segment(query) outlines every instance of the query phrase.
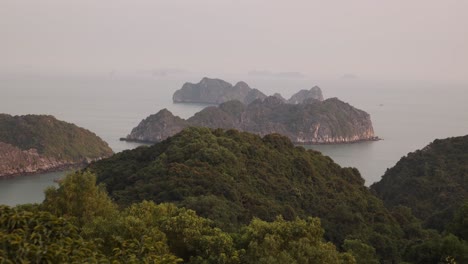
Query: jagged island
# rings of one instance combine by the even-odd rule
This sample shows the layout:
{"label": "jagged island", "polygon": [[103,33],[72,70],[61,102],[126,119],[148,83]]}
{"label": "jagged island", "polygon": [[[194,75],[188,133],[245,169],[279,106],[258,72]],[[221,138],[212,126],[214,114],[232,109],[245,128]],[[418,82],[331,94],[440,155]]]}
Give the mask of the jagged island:
{"label": "jagged island", "polygon": [[374,140],[378,139],[375,135],[369,114],[335,98],[331,98],[323,101],[312,98],[305,99],[296,104],[287,103],[276,96],[271,96],[264,99],[257,99],[249,104],[245,104],[239,101],[229,101],[217,106],[207,107],[186,120],[174,115],[166,109],[148,117],[139,123],[124,140],[129,141],[152,142],[159,142],[191,126],[212,128],[235,129],[250,132],[263,136],[273,133],[278,133],[287,137],[296,144],[323,144],[346,143]]}
{"label": "jagged island", "polygon": [[35,115],[13,116],[6,114],[0,114],[0,177],[4,177],[50,171],[64,169],[74,166],[84,165],[92,161],[111,156],[113,153],[109,145],[93,133],[85,129],[72,124],[61,121],[50,115]]}
{"label": "jagged island", "polygon": [[[233,100],[237,100],[245,104],[249,104],[257,99],[264,99],[268,96],[257,89],[252,88],[245,82],[241,81],[234,85],[220,79],[211,79],[206,77],[196,84],[186,82],[182,87],[173,94],[173,103],[192,103],[219,104]],[[288,100],[284,99],[280,94],[275,94],[274,96],[279,98],[284,102],[295,104],[300,103],[307,99],[312,98],[322,101],[323,97],[321,90],[317,85],[309,90],[302,90],[295,94]]]}

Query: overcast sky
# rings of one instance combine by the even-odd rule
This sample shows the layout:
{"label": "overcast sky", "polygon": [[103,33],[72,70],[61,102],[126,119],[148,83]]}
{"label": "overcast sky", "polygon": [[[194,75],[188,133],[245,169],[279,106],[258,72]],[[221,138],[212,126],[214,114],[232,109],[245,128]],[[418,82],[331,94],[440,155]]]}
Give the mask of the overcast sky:
{"label": "overcast sky", "polygon": [[242,74],[250,71],[299,72],[312,77],[336,77],[346,74],[354,74],[362,78],[468,80],[468,0],[327,0],[319,1],[231,0],[169,0],[165,1],[151,0],[73,0],[0,0],[0,72],[44,72],[57,73],[131,71],[166,69],[179,69],[205,73]]}

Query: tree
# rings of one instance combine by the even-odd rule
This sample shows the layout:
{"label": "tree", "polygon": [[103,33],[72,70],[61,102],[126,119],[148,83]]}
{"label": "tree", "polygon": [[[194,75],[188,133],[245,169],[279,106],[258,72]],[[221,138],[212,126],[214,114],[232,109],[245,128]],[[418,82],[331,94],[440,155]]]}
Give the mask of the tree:
{"label": "tree", "polygon": [[357,239],[346,239],[344,242],[343,247],[346,251],[347,252],[353,255],[356,259],[357,264],[379,264],[379,261],[375,250],[372,246],[368,245]]}
{"label": "tree", "polygon": [[105,257],[101,254],[93,242],[84,240],[79,234],[78,228],[64,218],[57,217],[47,212],[31,212],[20,209],[12,208],[5,206],[0,206],[0,263],[96,263],[104,261]]}
{"label": "tree", "polygon": [[323,236],[324,232],[320,225],[320,220],[317,218],[297,219],[293,221],[286,221],[281,217],[277,217],[274,222],[266,222],[255,218],[245,229],[242,236],[242,244],[246,249],[246,253],[242,260],[246,263],[292,263],[305,263],[355,263],[354,257],[347,253],[342,254],[338,252],[333,244],[323,242]]}
{"label": "tree", "polygon": [[102,185],[96,185],[96,177],[93,173],[86,172],[77,172],[67,175],[59,184],[59,188],[51,187],[45,191],[45,199],[41,208],[58,216],[63,216],[70,219],[79,226],[82,226],[86,223],[92,221],[93,218],[100,216],[108,216],[117,214],[116,206],[107,195],[107,193]]}
{"label": "tree", "polygon": [[449,230],[462,239],[468,241],[468,202],[465,202],[455,213],[455,214],[454,218],[452,222],[449,226]]}

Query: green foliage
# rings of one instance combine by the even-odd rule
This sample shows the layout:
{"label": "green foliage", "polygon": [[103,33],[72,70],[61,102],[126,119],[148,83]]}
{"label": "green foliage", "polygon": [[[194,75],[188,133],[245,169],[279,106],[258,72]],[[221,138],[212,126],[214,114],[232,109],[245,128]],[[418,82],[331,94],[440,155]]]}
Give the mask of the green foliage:
{"label": "green foliage", "polygon": [[53,116],[39,115],[12,116],[4,114],[0,114],[0,141],[17,147],[23,150],[37,149],[38,153],[61,160],[70,161],[80,161],[85,158],[89,158],[93,159],[111,155],[112,151],[106,143],[93,133],[76,125],[57,120]]}
{"label": "green foliage", "polygon": [[375,248],[374,248],[370,245],[364,243],[359,240],[355,239],[356,240],[350,239],[345,239],[343,247],[345,251],[353,255],[356,259],[356,263],[359,264],[378,264],[380,263],[376,254]]}
{"label": "green foliage", "polygon": [[234,231],[247,224],[255,217],[268,221],[274,221],[279,214],[287,220],[312,216],[320,217],[325,231],[325,238],[341,246],[349,235],[370,244],[371,238],[380,242],[374,248],[386,259],[394,260],[399,258],[397,244],[403,234],[398,225],[379,199],[372,195],[363,184],[364,182],[356,169],[342,168],[330,159],[317,152],[294,146],[287,138],[277,134],[269,135],[262,138],[253,134],[231,130],[213,130],[206,128],[190,128],[167,140],[149,147],[143,147],[119,153],[108,159],[93,164],[88,168],[98,175],[98,182],[104,183],[112,198],[120,205],[125,206],[145,200],[150,200],[157,203],[172,202],[179,206],[195,210],[201,216],[212,220],[216,226],[228,231]]}
{"label": "green foliage", "polygon": [[[197,216],[194,211],[176,207],[171,204],[163,204],[157,205],[152,202],[145,202],[134,204],[120,213],[116,218],[98,218],[92,223],[84,227],[85,237],[98,237],[103,240],[102,250],[107,253],[118,250],[119,251],[146,252],[152,251],[155,257],[174,260],[183,259],[185,263],[239,263],[238,253],[234,246],[232,237],[218,228],[214,228],[209,220]],[[136,245],[130,248],[131,243],[139,240],[145,240],[137,246],[141,248],[137,251],[133,249]],[[170,254],[173,254],[179,258],[170,258]]]}
{"label": "green foliage", "polygon": [[[467,222],[468,204],[458,200],[447,210],[429,207],[425,199],[420,206],[417,199],[426,195],[408,196],[412,203],[393,204],[389,212],[381,201],[370,193],[356,169],[340,167],[330,159],[317,152],[294,146],[286,138],[276,134],[261,137],[232,130],[191,128],[159,144],[117,154],[113,157],[93,164],[86,170],[70,174],[55,188],[47,189],[44,203],[23,205],[15,208],[0,206],[0,263],[151,263],[172,264],[181,263],[202,264],[221,263],[230,264],[253,263],[370,263],[468,263]],[[427,207],[437,209],[424,222],[413,215],[412,211]],[[451,160],[459,156],[461,142],[449,144]],[[425,229],[423,224],[438,223],[443,232]],[[109,197],[102,183],[106,184],[120,208]],[[453,167],[465,162],[463,157],[456,162],[444,161]],[[422,172],[430,176],[431,166],[424,164]],[[430,152],[438,148],[448,148],[443,143],[441,147],[429,147],[422,152]],[[100,185],[96,185],[96,177],[98,173]],[[429,177],[428,182],[441,179]]]}
{"label": "green foliage", "polygon": [[413,263],[419,263],[423,264],[428,263],[468,263],[468,243],[451,234],[441,236],[435,232],[431,238],[418,243],[416,243],[408,248],[405,258]]}
{"label": "green foliage", "polygon": [[246,248],[246,253],[243,258],[243,263],[261,263],[265,264],[282,263],[300,264],[315,263],[355,263],[353,257],[347,254],[340,254],[335,248],[334,244],[322,242],[324,232],[320,225],[319,219],[310,217],[304,220],[298,219],[291,221],[286,221],[279,216],[274,222],[266,222],[255,218],[245,229],[242,236],[242,242]]}
{"label": "green foliage", "polygon": [[[7,263],[27,262],[32,263],[50,262],[55,263],[69,262],[82,263],[154,263],[169,264],[184,263],[199,264],[224,263],[229,264],[258,263],[398,263],[403,260],[413,263],[464,263],[468,261],[468,243],[452,234],[441,235],[436,232],[422,229],[420,220],[414,217],[409,208],[400,206],[393,209],[390,216],[375,214],[373,228],[361,229],[369,233],[350,233],[341,245],[345,253],[340,253],[332,243],[323,241],[324,233],[318,218],[305,217],[289,221],[280,216],[269,222],[255,218],[247,226],[241,225],[227,233],[216,226],[216,222],[199,216],[192,210],[178,207],[169,203],[157,204],[151,201],[143,201],[118,210],[100,186],[96,186],[94,175],[88,172],[79,172],[67,176],[58,189],[48,189],[46,199],[42,205],[24,205],[14,208],[0,207],[0,262]],[[357,221],[351,207],[339,206],[339,210],[328,219],[340,220],[332,234],[339,234],[349,219]],[[218,205],[219,197],[212,195],[193,200],[194,204],[201,203],[200,210],[205,210],[212,205]],[[463,231],[465,206],[458,210],[452,225],[454,231]],[[387,217],[395,219],[401,229],[380,222]]]}
{"label": "green foliage", "polygon": [[0,263],[73,263],[97,263],[104,260],[104,256],[98,252],[93,242],[86,241],[80,236],[77,228],[63,218],[54,216],[47,212],[30,212],[23,210],[0,205]]}
{"label": "green foliage", "polygon": [[452,221],[449,226],[448,230],[459,237],[460,238],[466,241],[468,241],[468,202],[465,202],[455,213],[455,215]]}
{"label": "green foliage", "polygon": [[107,195],[107,193],[102,185],[96,186],[96,176],[88,172],[77,172],[70,174],[59,183],[59,188],[51,187],[45,191],[45,199],[41,208],[58,216],[63,216],[70,219],[79,226],[81,226],[98,216],[113,216],[116,212],[116,207]]}
{"label": "green foliage", "polygon": [[421,150],[411,153],[404,157],[392,168],[387,171],[380,182],[373,184],[371,187],[384,202],[387,206],[391,207],[401,205],[411,208],[413,213],[424,222],[426,226],[440,230],[444,230],[453,216],[454,211],[464,203],[468,196],[468,144],[468,134],[467,136],[450,138],[442,140],[436,140]]}
{"label": "green foliage", "polygon": [[[92,239],[98,239],[99,249],[113,261],[117,261],[121,263],[178,263],[182,260],[171,253],[167,244],[166,235],[159,229],[157,224],[153,220],[148,218],[148,213],[143,210],[138,211],[132,210],[126,210],[111,217],[106,215],[97,217],[83,227],[82,234],[85,238]],[[135,205],[132,207],[143,207],[140,205]]]}

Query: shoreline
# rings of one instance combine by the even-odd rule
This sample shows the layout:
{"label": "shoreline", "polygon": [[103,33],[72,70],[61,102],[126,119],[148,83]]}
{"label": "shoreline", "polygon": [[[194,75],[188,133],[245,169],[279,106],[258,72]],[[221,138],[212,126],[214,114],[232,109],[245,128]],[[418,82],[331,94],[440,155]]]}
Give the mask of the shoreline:
{"label": "shoreline", "polygon": [[55,167],[47,169],[42,169],[32,172],[24,172],[20,173],[8,174],[0,176],[0,181],[3,180],[26,176],[33,176],[39,174],[49,173],[56,172],[61,172],[73,169],[73,170],[77,170],[85,167],[87,165],[84,163],[76,163],[72,164],[68,164]]}
{"label": "shoreline", "polygon": [[[298,146],[311,145],[340,145],[353,144],[365,142],[371,142],[385,140],[377,136],[376,136],[370,139],[363,139],[345,142],[295,142],[291,141],[294,145]],[[150,145],[151,145],[162,142],[163,141],[153,141],[143,140],[124,138],[119,138],[120,141],[130,142],[139,143]]]}
{"label": "shoreline", "polygon": [[85,160],[87,159],[76,162],[66,163],[53,167],[45,169],[39,169],[35,171],[27,172],[22,172],[10,174],[0,175],[0,181],[5,179],[9,179],[18,177],[27,176],[31,176],[35,175],[40,174],[55,172],[61,172],[69,170],[76,170],[84,168],[87,165],[97,160],[100,160],[104,158],[111,157],[110,156],[104,157],[103,157],[91,160],[91,161]]}

